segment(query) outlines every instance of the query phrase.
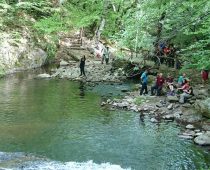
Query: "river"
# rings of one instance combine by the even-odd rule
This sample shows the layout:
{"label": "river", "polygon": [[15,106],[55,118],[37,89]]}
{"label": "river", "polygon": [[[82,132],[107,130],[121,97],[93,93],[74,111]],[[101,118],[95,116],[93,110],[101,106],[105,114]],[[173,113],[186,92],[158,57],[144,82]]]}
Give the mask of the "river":
{"label": "river", "polygon": [[100,106],[101,101],[108,94],[117,95],[121,94],[120,89],[129,86],[125,84],[121,85],[100,85],[90,88],[84,83],[80,82],[74,82],[67,80],[46,80],[34,79],[34,73],[19,73],[0,79],[0,168],[5,169],[47,169],[83,169],[87,170],[100,169],[112,170],[125,169],[148,170],[172,170],[183,169],[185,170],[206,169],[210,168],[210,154],[203,149],[193,144],[192,141],[180,139],[177,135],[181,129],[174,123],[166,123],[152,124],[146,116],[144,120],[139,119],[139,114],[125,111],[111,111]]}

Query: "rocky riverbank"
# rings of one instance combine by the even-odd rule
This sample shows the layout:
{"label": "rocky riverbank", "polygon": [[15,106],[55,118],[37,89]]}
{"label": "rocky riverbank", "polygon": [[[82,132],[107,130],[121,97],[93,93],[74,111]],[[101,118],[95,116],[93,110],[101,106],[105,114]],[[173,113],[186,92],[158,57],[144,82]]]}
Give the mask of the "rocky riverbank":
{"label": "rocky riverbank", "polygon": [[60,64],[59,68],[52,69],[50,74],[41,74],[36,77],[41,78],[61,78],[61,79],[65,78],[71,80],[83,80],[89,82],[104,82],[102,81],[111,82],[119,82],[125,80],[126,78],[122,70],[122,69],[113,70],[112,67],[111,63],[107,64],[109,65],[103,64],[102,65],[100,60],[90,60],[90,59],[86,61],[85,71],[86,75],[86,77],[82,76],[81,78],[80,73],[79,62],[73,61],[67,61],[69,62],[62,60],[60,63]]}
{"label": "rocky riverbank", "polygon": [[[101,103],[101,106],[108,106],[112,109],[122,109],[137,112],[142,120],[146,117],[149,117],[151,122],[155,123],[176,121],[182,128],[182,130],[178,136],[182,138],[194,140],[195,143],[199,145],[210,145],[210,122],[208,117],[203,116],[205,115],[210,112],[208,100],[209,100],[208,95],[209,94],[208,89],[204,88],[197,88],[201,86],[197,86],[195,92],[195,96],[190,99],[184,104],[180,104],[178,101],[178,97],[174,96],[163,97],[151,96],[139,96],[139,91],[135,91],[127,93],[127,95],[122,99],[112,99],[114,100],[109,99]],[[200,99],[206,99],[206,101]],[[204,115],[201,113],[205,113]]]}

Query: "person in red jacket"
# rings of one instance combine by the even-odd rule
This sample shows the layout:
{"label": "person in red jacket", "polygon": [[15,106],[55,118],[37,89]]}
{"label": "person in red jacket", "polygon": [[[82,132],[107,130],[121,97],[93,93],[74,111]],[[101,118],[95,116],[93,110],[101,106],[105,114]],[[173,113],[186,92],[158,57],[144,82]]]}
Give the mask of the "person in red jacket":
{"label": "person in red jacket", "polygon": [[163,85],[165,81],[164,77],[163,79],[163,74],[161,73],[160,72],[158,76],[157,76],[155,85],[151,87],[151,95],[154,95],[154,90],[156,90],[157,94],[155,95],[160,96]]}
{"label": "person in red jacket", "polygon": [[208,70],[204,70],[204,68],[201,73],[203,84],[207,84],[206,83],[208,80]]}

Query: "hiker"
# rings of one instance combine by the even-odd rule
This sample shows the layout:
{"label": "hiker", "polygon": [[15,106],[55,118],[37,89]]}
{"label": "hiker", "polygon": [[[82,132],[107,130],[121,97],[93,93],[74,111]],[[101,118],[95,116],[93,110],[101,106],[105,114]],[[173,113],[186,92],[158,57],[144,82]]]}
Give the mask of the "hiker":
{"label": "hiker", "polygon": [[103,53],[102,60],[101,64],[102,63],[103,65],[104,59],[107,65],[109,61],[109,59],[110,55],[109,57],[110,53],[109,55],[109,47],[107,47],[109,46],[105,47]]}
{"label": "hiker", "polygon": [[203,69],[201,72],[202,80],[203,84],[205,85],[208,80],[208,70]]}
{"label": "hiker", "polygon": [[85,75],[83,76],[87,76],[85,74],[84,66],[85,68],[85,59],[86,61],[85,54],[80,60],[80,76]]}
{"label": "hiker", "polygon": [[142,72],[141,78],[140,76],[142,87],[141,85],[140,95],[142,95],[145,90],[145,93],[143,94],[148,94],[147,86],[148,80],[148,70],[145,70],[143,74]]}
{"label": "hiker", "polygon": [[186,73],[183,73],[180,77],[179,75],[178,82],[178,88],[182,87],[185,83],[186,79]]}
{"label": "hiker", "polygon": [[169,90],[168,95],[175,95],[174,90],[173,77],[169,74],[168,73],[166,80],[166,84],[168,88],[170,91]]}
{"label": "hiker", "polygon": [[160,96],[163,85],[165,81],[164,77],[163,79],[163,74],[161,73],[160,72],[156,79],[155,85],[151,87],[151,95],[154,95],[154,90],[158,91],[157,92],[157,94],[155,95]]}
{"label": "hiker", "polygon": [[190,85],[189,80],[187,80],[185,84],[184,84],[182,88],[180,88],[178,89],[183,91],[182,95],[181,93],[180,96],[179,103],[183,103],[182,104],[186,102],[184,101],[188,98],[192,97],[193,95],[193,90],[191,86]]}
{"label": "hiker", "polygon": [[174,61],[176,52],[176,50],[173,44],[171,44],[169,45],[170,51],[170,52],[168,56],[167,62],[168,66],[173,68],[175,63]]}

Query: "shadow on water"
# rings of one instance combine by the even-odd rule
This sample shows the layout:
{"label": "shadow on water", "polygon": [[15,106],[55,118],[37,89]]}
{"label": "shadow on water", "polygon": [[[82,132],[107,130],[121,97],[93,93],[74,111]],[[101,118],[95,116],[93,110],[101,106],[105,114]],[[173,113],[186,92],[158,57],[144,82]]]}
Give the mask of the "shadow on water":
{"label": "shadow on water", "polygon": [[79,83],[79,87],[80,93],[79,94],[81,98],[84,98],[85,94],[86,86],[85,88],[86,83],[84,81],[80,81]]}

